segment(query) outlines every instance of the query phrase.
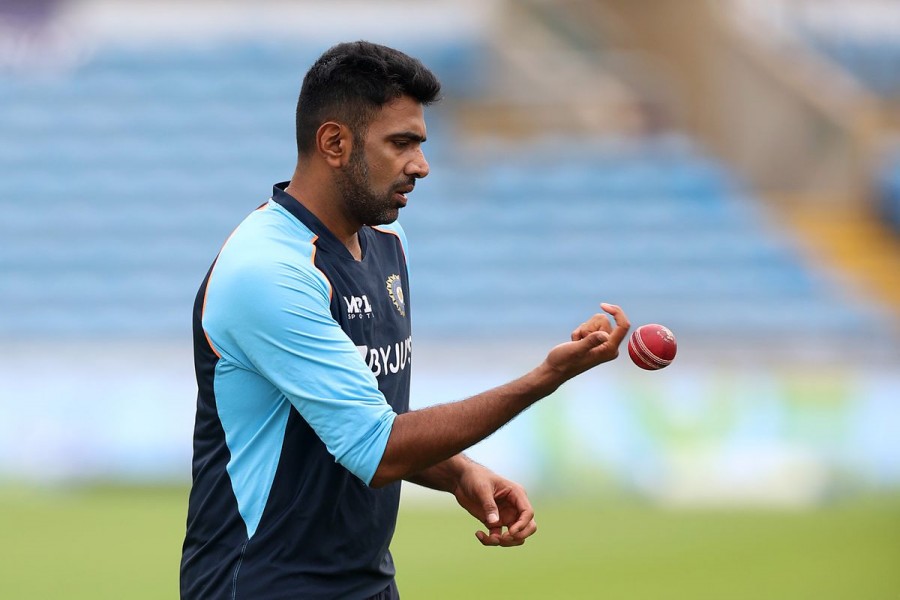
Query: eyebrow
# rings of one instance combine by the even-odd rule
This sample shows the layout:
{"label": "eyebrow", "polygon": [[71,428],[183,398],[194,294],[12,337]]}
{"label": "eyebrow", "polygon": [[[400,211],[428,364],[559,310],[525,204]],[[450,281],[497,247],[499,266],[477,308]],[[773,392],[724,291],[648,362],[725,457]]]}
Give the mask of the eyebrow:
{"label": "eyebrow", "polygon": [[414,142],[423,143],[427,141],[426,137],[414,132],[410,131],[404,131],[389,135],[388,137],[392,139],[405,139]]}

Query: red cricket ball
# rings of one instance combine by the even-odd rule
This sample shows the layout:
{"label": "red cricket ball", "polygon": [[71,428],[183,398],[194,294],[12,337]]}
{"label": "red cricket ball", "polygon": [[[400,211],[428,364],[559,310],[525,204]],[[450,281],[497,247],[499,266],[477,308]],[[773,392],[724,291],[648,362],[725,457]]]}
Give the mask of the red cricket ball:
{"label": "red cricket ball", "polygon": [[629,354],[633,362],[639,367],[646,370],[656,370],[661,369],[671,364],[676,354],[677,346],[673,333],[667,328],[658,324],[647,324],[637,328],[631,335],[628,346]]}

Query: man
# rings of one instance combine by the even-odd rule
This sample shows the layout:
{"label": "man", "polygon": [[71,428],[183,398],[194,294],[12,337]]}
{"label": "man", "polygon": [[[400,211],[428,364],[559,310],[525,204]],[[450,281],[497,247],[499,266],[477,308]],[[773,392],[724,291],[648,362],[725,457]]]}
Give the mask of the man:
{"label": "man", "polygon": [[417,181],[430,171],[421,149],[426,137],[424,106],[437,100],[441,84],[420,62],[392,49],[362,41],[332,47],[311,68],[304,79],[297,107],[298,162],[290,183],[276,185],[271,199],[248,217],[227,240],[198,292],[194,313],[195,363],[199,390],[194,442],[193,478],[181,570],[182,598],[398,598],[389,546],[397,515],[401,479],[449,492],[487,528],[475,533],[482,545],[519,546],[537,530],[524,488],[467,459],[461,452],[487,436],[573,376],[615,357],[630,325],[619,307],[602,305],[617,321],[614,329],[604,314],[595,315],[572,333],[572,341],[554,347],[540,366],[516,381],[459,402],[408,412],[411,348],[406,237],[395,221]]}

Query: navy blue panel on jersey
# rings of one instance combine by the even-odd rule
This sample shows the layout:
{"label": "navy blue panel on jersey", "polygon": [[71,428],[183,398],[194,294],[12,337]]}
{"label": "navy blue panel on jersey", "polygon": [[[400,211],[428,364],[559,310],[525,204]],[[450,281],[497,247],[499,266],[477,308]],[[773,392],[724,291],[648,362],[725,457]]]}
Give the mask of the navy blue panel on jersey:
{"label": "navy blue panel on jersey", "polygon": [[394,567],[388,548],[396,522],[400,483],[374,489],[368,486],[381,459],[396,415],[408,411],[411,352],[410,315],[405,236],[397,224],[359,231],[363,258],[358,262],[312,213],[283,191],[286,184],[278,184],[270,201],[248,216],[227,240],[200,288],[194,307],[194,342],[198,395],[194,442],[193,478],[181,572],[182,598],[364,598],[377,594],[393,581]]}

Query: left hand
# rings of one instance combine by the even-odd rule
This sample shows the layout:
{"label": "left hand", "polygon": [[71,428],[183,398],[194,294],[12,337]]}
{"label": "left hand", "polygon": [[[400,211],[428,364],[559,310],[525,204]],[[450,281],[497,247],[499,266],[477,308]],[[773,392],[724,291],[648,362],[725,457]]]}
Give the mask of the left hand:
{"label": "left hand", "polygon": [[523,487],[494,473],[488,469],[471,461],[467,468],[461,475],[453,492],[459,504],[486,526],[487,532],[479,530],[474,534],[483,545],[508,547],[523,545],[526,539],[535,533],[537,528],[534,518],[534,511]]}

